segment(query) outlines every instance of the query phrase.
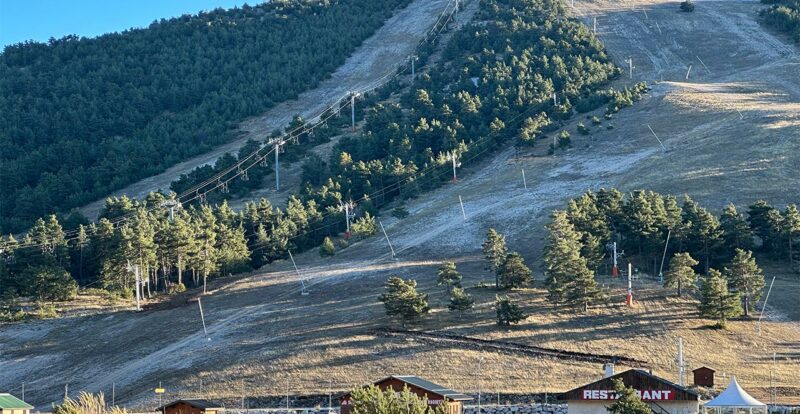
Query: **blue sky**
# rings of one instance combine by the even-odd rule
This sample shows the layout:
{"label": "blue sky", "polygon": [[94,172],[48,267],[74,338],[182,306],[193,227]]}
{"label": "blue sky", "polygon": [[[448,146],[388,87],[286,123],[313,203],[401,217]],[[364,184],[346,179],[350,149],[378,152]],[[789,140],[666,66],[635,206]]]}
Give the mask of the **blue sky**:
{"label": "blue sky", "polygon": [[241,0],[0,0],[0,49],[7,45],[31,39],[44,42],[51,37],[58,38],[71,34],[89,37],[94,37],[105,33],[120,31],[134,27],[144,27],[157,19],[179,16],[186,13],[194,13],[219,7],[228,8],[245,4],[260,4],[262,0],[245,1]]}

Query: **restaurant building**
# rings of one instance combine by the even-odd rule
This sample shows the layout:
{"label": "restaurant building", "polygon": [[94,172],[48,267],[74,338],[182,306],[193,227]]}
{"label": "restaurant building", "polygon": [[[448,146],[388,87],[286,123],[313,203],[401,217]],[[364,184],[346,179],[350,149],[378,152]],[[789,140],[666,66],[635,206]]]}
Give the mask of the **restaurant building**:
{"label": "restaurant building", "polygon": [[567,401],[569,414],[594,414],[607,412],[606,408],[613,403],[616,398],[613,381],[618,378],[622,379],[625,385],[634,388],[642,400],[650,406],[654,413],[661,414],[697,414],[700,410],[700,397],[698,393],[651,374],[647,371],[636,369],[632,369],[621,373],[616,374],[571,390],[562,395],[562,399]]}

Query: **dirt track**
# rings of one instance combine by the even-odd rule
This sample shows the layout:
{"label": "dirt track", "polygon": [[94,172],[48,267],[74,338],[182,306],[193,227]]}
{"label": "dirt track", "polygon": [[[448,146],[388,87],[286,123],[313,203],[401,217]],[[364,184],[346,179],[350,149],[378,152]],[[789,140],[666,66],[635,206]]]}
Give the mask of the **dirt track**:
{"label": "dirt track", "polygon": [[[590,23],[596,14],[599,34],[621,67],[630,55],[635,62],[634,80],[662,81],[644,101],[614,116],[614,129],[594,128],[592,137],[583,137],[571,128],[575,148],[556,157],[531,156],[515,160],[510,149],[481,164],[469,167],[460,182],[409,203],[410,218],[400,221],[383,218],[400,259],[391,261],[384,239],[375,237],[356,244],[324,261],[313,251],[296,258],[313,293],[300,297],[299,284],[287,263],[276,263],[251,278],[241,280],[203,299],[211,341],[205,339],[195,303],[161,312],[109,314],[0,328],[0,370],[9,374],[0,379],[0,388],[17,391],[22,380],[39,407],[63,394],[64,381],[73,389],[106,390],[116,383],[118,400],[141,405],[152,405],[151,387],[163,380],[172,396],[229,396],[243,379],[249,395],[278,395],[285,391],[326,393],[330,380],[338,391],[390,373],[416,373],[467,392],[477,389],[475,366],[484,357],[484,389],[522,392],[563,389],[601,375],[598,364],[557,362],[467,349],[444,349],[416,341],[380,338],[370,333],[386,324],[375,298],[388,274],[418,278],[421,288],[430,292],[436,309],[419,328],[489,339],[498,339],[581,352],[626,355],[652,363],[656,373],[674,381],[674,343],[682,335],[691,364],[707,364],[736,375],[755,396],[767,399],[770,357],[777,352],[779,385],[800,396],[800,336],[796,322],[770,320],[764,323],[762,336],[755,336],[752,322],[734,322],[727,333],[705,330],[691,301],[667,296],[645,280],[637,288],[638,308],[613,307],[587,315],[557,315],[543,301],[540,289],[513,293],[526,299],[534,316],[517,329],[506,331],[493,327],[493,291],[471,288],[488,277],[478,258],[485,229],[495,227],[508,236],[509,245],[537,267],[547,213],[584,189],[611,185],[626,189],[645,187],[675,194],[688,193],[714,209],[727,202],[748,203],[763,196],[778,204],[797,200],[800,162],[800,64],[797,50],[762,29],[754,20],[758,2],[698,1],[695,13],[677,13],[677,2],[651,1],[576,1],[576,12]],[[442,309],[445,300],[434,285],[435,266],[443,259],[456,260],[477,300],[477,310],[460,321]],[[800,289],[793,281],[777,294],[800,295]],[[647,124],[662,138],[668,152],[662,152]],[[462,219],[457,196],[464,198],[467,220]],[[605,279],[606,283],[620,300],[621,287]],[[529,189],[522,187],[521,170],[525,168]],[[688,81],[685,77],[689,64],[693,65]]]}
{"label": "dirt track", "polygon": [[[407,58],[447,5],[448,0],[416,0],[397,13],[360,46],[330,78],[322,81],[317,88],[303,93],[296,99],[278,104],[261,116],[244,121],[239,127],[241,132],[240,137],[209,152],[180,163],[157,175],[147,178],[114,192],[111,196],[127,195],[136,198],[143,198],[150,192],[161,189],[168,190],[171,182],[197,167],[213,163],[225,153],[235,153],[249,139],[262,140],[273,130],[283,128],[298,114],[309,120],[350,91],[373,85],[399,65]],[[96,219],[107,196],[79,209],[82,213],[91,219]]]}

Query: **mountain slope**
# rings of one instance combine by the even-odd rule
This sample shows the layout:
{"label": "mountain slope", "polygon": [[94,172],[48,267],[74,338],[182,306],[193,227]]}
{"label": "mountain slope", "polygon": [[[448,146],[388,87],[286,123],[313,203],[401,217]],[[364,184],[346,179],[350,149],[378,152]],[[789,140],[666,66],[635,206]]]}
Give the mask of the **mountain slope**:
{"label": "mountain slope", "polygon": [[[442,310],[443,296],[434,285],[439,260],[457,260],[469,287],[489,279],[479,258],[481,241],[488,227],[495,227],[508,236],[509,245],[524,254],[529,263],[537,264],[548,213],[587,188],[614,186],[627,190],[644,187],[675,194],[687,193],[709,207],[718,208],[728,201],[743,205],[763,196],[778,205],[796,201],[798,150],[798,63],[796,50],[762,30],[754,20],[757,2],[699,1],[693,14],[676,13],[677,4],[652,0],[636,2],[634,9],[609,1],[576,1],[577,10],[589,23],[597,15],[600,35],[621,66],[631,53],[635,63],[634,80],[664,80],[641,103],[614,116],[612,130],[594,128],[590,137],[573,134],[575,148],[554,158],[539,150],[518,158],[510,147],[491,160],[470,167],[457,185],[450,185],[408,203],[411,216],[406,220],[383,219],[400,260],[391,260],[386,241],[377,236],[351,246],[331,259],[321,259],[315,251],[295,257],[312,294],[304,297],[290,263],[279,262],[202,298],[211,341],[205,339],[196,303],[176,303],[172,309],[141,314],[123,313],[3,327],[3,367],[16,376],[3,379],[0,385],[13,390],[23,377],[36,379],[28,388],[38,400],[57,399],[68,381],[71,389],[108,390],[114,382],[122,400],[152,407],[151,387],[162,380],[173,395],[238,398],[242,379],[248,397],[316,393],[346,389],[389,373],[415,373],[467,392],[478,391],[478,361],[484,356],[481,379],[483,392],[553,392],[601,376],[600,366],[461,349],[383,337],[372,332],[388,323],[376,298],[390,274],[416,278],[438,308],[419,328],[606,354],[617,353],[652,362],[655,374],[677,380],[673,361],[676,338],[682,335],[691,366],[707,364],[736,377],[758,397],[768,401],[771,354],[778,353],[776,369],[781,402],[800,396],[797,359],[800,328],[772,308],[757,337],[753,322],[732,322],[728,332],[706,330],[695,314],[693,301],[675,299],[646,279],[636,283],[637,308],[620,307],[625,292],[620,284],[604,279],[612,290],[611,305],[586,315],[554,314],[543,302],[543,290],[533,289],[513,293],[533,315],[520,328],[504,331],[493,326],[492,290],[470,289],[479,300],[477,310],[461,320]],[[778,272],[783,288],[773,294],[798,297],[796,276]],[[669,151],[664,153],[646,125],[650,125]],[[458,196],[463,198],[467,220],[462,219]],[[520,171],[525,168],[528,188],[524,188]],[[694,65],[688,82],[685,77],[689,62]],[[709,67],[704,73],[698,57]]]}

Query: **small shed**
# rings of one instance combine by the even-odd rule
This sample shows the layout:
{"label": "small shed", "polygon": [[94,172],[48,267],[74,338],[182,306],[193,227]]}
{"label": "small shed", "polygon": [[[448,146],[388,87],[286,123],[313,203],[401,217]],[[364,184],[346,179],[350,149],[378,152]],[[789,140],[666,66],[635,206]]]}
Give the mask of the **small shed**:
{"label": "small shed", "polygon": [[180,399],[159,407],[157,410],[163,414],[217,414],[225,410],[224,409],[221,404],[209,400],[201,399]]}
{"label": "small shed", "polygon": [[621,379],[626,386],[634,388],[642,400],[649,405],[654,412],[665,414],[694,414],[699,412],[700,394],[640,369],[632,369],[627,371],[596,381],[574,389],[562,394],[562,399],[567,401],[569,414],[589,414],[604,413],[617,397],[614,388],[613,380]]}
{"label": "small shed", "polygon": [[694,384],[698,386],[709,387],[709,388],[714,387],[715,371],[714,369],[704,366],[702,366],[693,370]]}
{"label": "small shed", "polygon": [[34,408],[33,406],[10,394],[6,393],[0,393],[0,414],[29,414],[30,410]]}
{"label": "small shed", "polygon": [[[433,407],[443,404],[447,404],[446,414],[459,414],[463,413],[463,403],[473,399],[466,395],[447,388],[416,376],[406,375],[399,375],[397,376],[390,376],[374,383],[380,390],[392,389],[397,392],[402,391],[405,387],[409,387],[409,391],[421,397],[426,397],[428,401],[428,406]],[[350,393],[340,396],[340,414],[350,414],[351,408],[350,397]]]}
{"label": "small shed", "polygon": [[742,413],[751,414],[755,413],[768,414],[768,406],[748,394],[738,383],[735,376],[733,376],[729,385],[726,389],[715,398],[704,405],[703,410],[704,413],[725,414],[737,414]]}

